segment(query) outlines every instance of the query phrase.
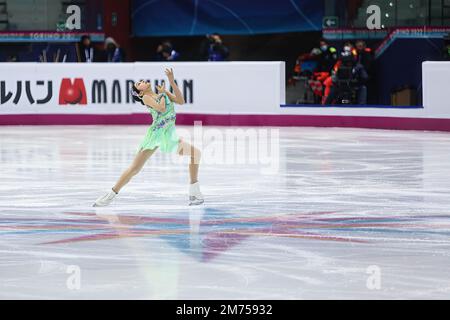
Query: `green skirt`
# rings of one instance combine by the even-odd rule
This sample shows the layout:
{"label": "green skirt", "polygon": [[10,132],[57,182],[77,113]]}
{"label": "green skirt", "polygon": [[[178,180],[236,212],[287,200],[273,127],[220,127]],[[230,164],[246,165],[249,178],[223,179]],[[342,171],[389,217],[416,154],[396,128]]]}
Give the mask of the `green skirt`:
{"label": "green skirt", "polygon": [[162,128],[155,129],[153,126],[149,127],[146,135],[140,144],[136,152],[137,153],[143,150],[159,148],[162,152],[167,153],[173,153],[177,151],[179,144],[180,139],[177,134],[175,129],[175,125],[173,125]]}

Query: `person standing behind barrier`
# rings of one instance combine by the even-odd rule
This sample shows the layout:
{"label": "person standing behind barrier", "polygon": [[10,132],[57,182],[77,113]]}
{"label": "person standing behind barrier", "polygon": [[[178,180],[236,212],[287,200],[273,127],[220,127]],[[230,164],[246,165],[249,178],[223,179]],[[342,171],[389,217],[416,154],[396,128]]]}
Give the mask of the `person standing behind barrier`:
{"label": "person standing behind barrier", "polygon": [[336,63],[338,59],[338,54],[336,48],[329,46],[329,45],[325,40],[321,40],[320,42],[320,46],[321,54],[319,57],[318,62],[318,67],[317,72],[326,72],[331,73],[332,70]]}
{"label": "person standing behind barrier", "polygon": [[229,49],[224,45],[220,35],[216,33],[217,34],[211,34],[206,35],[206,38],[201,47],[201,53],[203,60],[212,61],[224,61],[228,58],[229,54]]}
{"label": "person standing behind barrier", "polygon": [[[349,100],[345,103],[351,103],[355,102],[360,105],[365,105],[367,102],[367,85],[368,76],[366,71],[362,64],[358,63],[355,56],[348,46],[346,46],[343,51],[339,60],[334,67],[333,74],[326,82],[330,82],[329,86],[327,86],[328,91],[325,97],[324,104],[329,105],[335,103],[341,104],[345,100]],[[342,80],[345,84],[343,89],[339,87],[338,82]],[[356,94],[356,101],[354,101],[349,97]],[[341,90],[344,89],[345,93]]]}
{"label": "person standing behind barrier", "polygon": [[[330,72],[322,72],[323,76],[327,75],[323,81],[324,91],[324,92],[322,100],[322,105],[329,104],[330,99],[328,99],[329,94],[330,96],[332,86],[336,85],[335,84],[335,78],[333,79],[341,66],[342,60],[340,59],[336,59],[336,61],[332,68]],[[355,57],[356,55],[356,51],[353,46],[351,42],[346,42],[343,49],[343,53],[344,53],[350,57]],[[333,53],[335,49],[333,48],[334,50],[331,50]],[[334,56],[333,54],[333,58],[334,60]],[[337,54],[336,57],[337,58]]]}
{"label": "person standing behind barrier", "polygon": [[330,47],[325,40],[320,40],[320,54],[317,59],[318,63],[317,67],[315,71],[313,80],[320,82],[322,88],[325,88],[321,95],[322,104],[324,104],[330,89],[331,81],[330,77],[333,69],[337,61],[337,51],[334,47]]}
{"label": "person standing behind barrier", "polygon": [[154,60],[157,61],[175,61],[179,60],[180,56],[179,52],[176,51],[173,47],[172,43],[168,41],[166,41],[158,45],[155,56]]}
{"label": "person standing behind barrier", "polygon": [[357,58],[357,63],[355,72],[357,76],[359,85],[358,94],[358,104],[362,105],[367,103],[368,92],[371,87],[372,73],[373,63],[374,59],[372,49],[368,48],[365,41],[361,40],[356,42]]}
{"label": "person standing behind barrier", "polygon": [[91,39],[89,35],[83,35],[81,38],[80,42],[76,44],[76,48],[77,58],[78,62],[83,62],[88,63],[101,61],[100,53],[99,52],[92,44]]}
{"label": "person standing behind barrier", "polygon": [[371,72],[373,60],[372,49],[368,48],[365,42],[366,41],[360,40],[356,42],[357,63],[361,64],[365,69],[368,74]]}
{"label": "person standing behind barrier", "polygon": [[124,51],[117,43],[112,37],[109,37],[105,39],[105,44],[104,42],[105,47],[105,51],[106,61],[109,62],[124,62],[125,60],[125,55]]}

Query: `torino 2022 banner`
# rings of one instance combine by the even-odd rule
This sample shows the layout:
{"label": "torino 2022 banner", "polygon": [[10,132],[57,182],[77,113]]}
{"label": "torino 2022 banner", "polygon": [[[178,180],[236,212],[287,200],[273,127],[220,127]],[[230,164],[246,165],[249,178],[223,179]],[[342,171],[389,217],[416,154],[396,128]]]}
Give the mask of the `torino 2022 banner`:
{"label": "torino 2022 banner", "polygon": [[177,107],[177,112],[184,113],[217,114],[251,114],[278,113],[280,104],[285,102],[284,88],[285,84],[284,62],[226,62],[210,63],[206,62],[190,63],[179,62],[170,64],[160,63],[131,63],[115,64],[93,63],[88,64],[66,63],[0,63],[0,114],[116,114],[147,113],[146,109],[139,103],[134,102],[129,92],[134,82],[143,79],[151,82],[153,88],[165,81],[166,89],[170,89],[164,73],[165,68],[173,68],[177,84],[183,93],[186,101],[185,105]]}
{"label": "torino 2022 banner", "polygon": [[219,0],[134,0],[132,13],[133,33],[137,36],[169,36],[204,35],[209,33],[232,34],[253,34],[310,31],[321,31],[324,12],[323,0],[229,0],[225,1]]}

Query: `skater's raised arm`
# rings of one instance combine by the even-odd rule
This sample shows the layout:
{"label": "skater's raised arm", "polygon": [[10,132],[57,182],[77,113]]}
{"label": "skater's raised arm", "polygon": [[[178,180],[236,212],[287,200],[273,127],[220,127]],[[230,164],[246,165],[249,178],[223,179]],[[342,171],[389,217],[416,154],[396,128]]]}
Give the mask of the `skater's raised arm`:
{"label": "skater's raised arm", "polygon": [[169,97],[172,101],[180,105],[186,104],[182,93],[181,92],[174,79],[174,75],[172,67],[171,69],[166,69],[165,72],[168,78],[170,85],[173,89],[174,93],[173,94],[167,90],[165,90],[165,92]]}

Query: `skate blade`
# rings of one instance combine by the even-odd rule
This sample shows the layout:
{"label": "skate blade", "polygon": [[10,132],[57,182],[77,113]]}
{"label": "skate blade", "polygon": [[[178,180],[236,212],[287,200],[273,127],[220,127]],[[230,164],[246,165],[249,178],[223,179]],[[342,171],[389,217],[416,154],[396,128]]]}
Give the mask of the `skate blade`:
{"label": "skate blade", "polygon": [[196,206],[200,205],[204,203],[204,200],[197,200],[195,201],[191,202],[190,201],[189,206]]}
{"label": "skate blade", "polygon": [[93,207],[105,207],[109,205],[99,205],[95,203],[94,202]]}

